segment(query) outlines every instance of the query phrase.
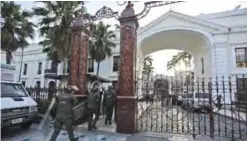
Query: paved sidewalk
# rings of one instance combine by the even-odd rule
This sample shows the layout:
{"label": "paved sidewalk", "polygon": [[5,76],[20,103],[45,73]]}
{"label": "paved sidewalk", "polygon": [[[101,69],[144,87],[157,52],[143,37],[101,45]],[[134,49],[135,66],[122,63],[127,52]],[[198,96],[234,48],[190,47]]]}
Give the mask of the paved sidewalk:
{"label": "paved sidewalk", "polygon": [[[196,139],[194,140],[191,135],[174,134],[162,133],[147,132],[132,134],[134,135],[128,134],[123,134],[115,133],[103,132],[93,131],[89,132],[84,130],[79,130],[79,129],[75,131],[74,130],[75,136],[79,137],[79,141],[232,141],[229,139],[219,139],[215,138],[214,140],[211,139],[207,136],[196,136]],[[43,136],[42,133],[37,130],[30,129],[29,132],[24,132],[20,134],[15,136],[2,139],[2,141],[45,141]],[[68,137],[67,132],[63,130],[60,134],[57,139],[57,141],[69,141]]]}

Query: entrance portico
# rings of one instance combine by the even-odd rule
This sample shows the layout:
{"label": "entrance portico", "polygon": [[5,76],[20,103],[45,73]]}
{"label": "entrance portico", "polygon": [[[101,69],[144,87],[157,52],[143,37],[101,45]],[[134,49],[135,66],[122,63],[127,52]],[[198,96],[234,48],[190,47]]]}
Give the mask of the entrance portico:
{"label": "entrance portico", "polygon": [[[205,21],[200,20],[194,17],[187,16],[177,12],[170,11],[139,30],[138,35],[137,47],[138,55],[138,61],[143,60],[145,56],[146,56],[153,52],[165,49],[175,49],[182,50],[191,54],[194,59],[194,68],[195,76],[206,77],[211,77],[216,75],[216,71],[215,69],[216,63],[214,57],[214,46],[213,37],[212,33],[216,31],[224,31],[228,29],[221,25],[219,25]],[[137,68],[142,69],[142,66]],[[201,70],[204,69],[204,71]]]}

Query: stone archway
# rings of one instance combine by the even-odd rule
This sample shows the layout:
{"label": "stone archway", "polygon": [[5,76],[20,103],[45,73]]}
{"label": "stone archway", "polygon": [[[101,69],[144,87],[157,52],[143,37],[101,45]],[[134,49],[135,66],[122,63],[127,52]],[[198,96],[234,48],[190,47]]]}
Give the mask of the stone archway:
{"label": "stone archway", "polygon": [[[205,32],[198,30],[192,29],[186,28],[188,29],[178,27],[174,27],[174,28],[165,29],[148,34],[140,34],[140,39],[138,42],[138,46],[140,54],[141,54],[139,58],[141,60],[146,56],[154,52],[165,49],[173,49],[182,50],[189,53],[193,56],[195,68],[194,69],[196,78],[197,76],[204,77],[208,77],[212,76],[214,72],[213,72],[212,68],[213,64],[212,53],[212,44],[210,38]],[[202,57],[203,59],[203,66],[201,65],[202,63]]]}

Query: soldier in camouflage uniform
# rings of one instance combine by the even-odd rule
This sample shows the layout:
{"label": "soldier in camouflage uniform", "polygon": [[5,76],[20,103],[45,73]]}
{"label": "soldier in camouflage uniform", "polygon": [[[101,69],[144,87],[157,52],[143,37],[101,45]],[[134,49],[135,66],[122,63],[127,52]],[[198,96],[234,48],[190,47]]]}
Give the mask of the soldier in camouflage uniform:
{"label": "soldier in camouflage uniform", "polygon": [[104,100],[103,102],[106,113],[105,124],[106,126],[109,122],[110,126],[112,123],[112,116],[115,103],[116,96],[115,91],[111,85],[110,87],[109,85],[108,90],[105,94],[104,96]]}
{"label": "soldier in camouflage uniform", "polygon": [[76,99],[73,94],[77,91],[80,90],[75,86],[69,86],[65,89],[65,93],[59,94],[56,99],[56,115],[54,127],[54,131],[50,141],[55,141],[60,132],[62,125],[65,125],[69,136],[70,141],[77,141],[78,139],[79,138],[75,138],[73,132],[73,128],[74,116],[73,107],[76,103]]}
{"label": "soldier in camouflage uniform", "polygon": [[[94,85],[92,89],[91,90],[91,91],[88,96],[87,105],[87,107],[89,115],[88,124],[88,130],[90,131],[92,129],[97,129],[96,124],[97,120],[98,122],[99,117],[99,113],[100,99],[99,89],[97,85]],[[93,120],[93,115],[95,115],[95,117]]]}

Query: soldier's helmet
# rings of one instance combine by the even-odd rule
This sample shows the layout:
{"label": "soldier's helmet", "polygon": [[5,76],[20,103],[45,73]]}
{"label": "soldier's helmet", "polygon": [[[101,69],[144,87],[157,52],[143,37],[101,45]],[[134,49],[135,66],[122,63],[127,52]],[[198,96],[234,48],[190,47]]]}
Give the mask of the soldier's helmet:
{"label": "soldier's helmet", "polygon": [[114,87],[110,85],[109,87],[108,85],[108,90],[112,90],[113,88]]}
{"label": "soldier's helmet", "polygon": [[99,88],[97,87],[93,87],[91,90],[92,93],[99,92]]}

